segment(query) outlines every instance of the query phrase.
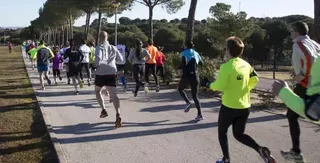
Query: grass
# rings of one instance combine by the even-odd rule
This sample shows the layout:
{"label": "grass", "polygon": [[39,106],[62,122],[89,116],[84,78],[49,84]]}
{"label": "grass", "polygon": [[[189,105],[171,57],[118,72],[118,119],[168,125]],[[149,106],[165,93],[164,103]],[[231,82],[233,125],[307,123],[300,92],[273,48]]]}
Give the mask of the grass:
{"label": "grass", "polygon": [[6,47],[0,47],[0,58],[1,56],[0,65],[0,162],[3,163],[33,162],[31,163],[42,162],[50,163],[53,162],[58,162],[55,151],[49,137],[41,112],[35,98],[34,93],[26,72],[24,63],[21,55],[20,48],[15,48],[10,55]]}

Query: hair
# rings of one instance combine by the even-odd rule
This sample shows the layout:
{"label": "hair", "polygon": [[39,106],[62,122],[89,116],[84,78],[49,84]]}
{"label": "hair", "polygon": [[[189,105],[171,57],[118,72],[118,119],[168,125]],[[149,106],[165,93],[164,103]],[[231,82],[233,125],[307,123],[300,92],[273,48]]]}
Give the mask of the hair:
{"label": "hair", "polygon": [[91,41],[89,42],[89,46],[93,46],[94,47],[95,46],[95,42]]}
{"label": "hair", "polygon": [[81,39],[81,44],[86,44],[86,40],[85,39]]}
{"label": "hair", "polygon": [[187,41],[186,40],[185,45],[187,48],[187,49],[191,49],[194,48],[194,45],[192,41]]}
{"label": "hair", "polygon": [[301,35],[307,35],[309,31],[308,25],[304,22],[295,22],[297,23],[293,23],[291,26],[294,32],[296,32],[300,34]]}
{"label": "hair", "polygon": [[159,46],[158,49],[159,51],[163,51],[164,47]]}
{"label": "hair", "polygon": [[108,39],[108,33],[104,31],[101,31],[99,37],[100,41],[107,41]]}
{"label": "hair", "polygon": [[244,44],[240,38],[233,36],[234,37],[229,37],[227,40],[227,49],[232,57],[238,57],[243,54],[244,48]]}
{"label": "hair", "polygon": [[40,43],[40,45],[44,45],[45,44],[44,40],[41,40]]}
{"label": "hair", "polygon": [[136,39],[135,52],[136,55],[139,60],[143,59],[142,58],[141,56],[142,48],[143,43],[142,42],[140,39]]}
{"label": "hair", "polygon": [[151,45],[155,44],[154,43],[153,40],[149,39],[151,40],[148,40],[148,44]]}

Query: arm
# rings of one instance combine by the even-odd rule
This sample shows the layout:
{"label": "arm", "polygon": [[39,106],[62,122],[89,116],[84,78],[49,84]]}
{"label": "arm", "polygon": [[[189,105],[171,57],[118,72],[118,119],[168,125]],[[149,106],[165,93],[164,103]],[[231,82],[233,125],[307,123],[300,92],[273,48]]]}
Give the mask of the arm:
{"label": "arm", "polygon": [[305,114],[305,104],[304,99],[301,98],[293,92],[290,88],[286,87],[284,87],[280,90],[279,95],[279,97],[285,104],[288,107],[293,111],[299,115],[305,118],[307,118]]}
{"label": "arm", "polygon": [[183,55],[181,58],[181,64],[179,68],[182,69],[184,69],[186,67],[187,63],[187,61],[185,57]]}
{"label": "arm", "polygon": [[144,51],[146,58],[146,62],[148,62],[152,59],[150,54],[149,54],[148,50],[144,50]]}
{"label": "arm", "polygon": [[95,53],[95,58],[94,67],[98,67],[100,64],[100,63],[102,56],[102,52],[100,48],[100,46],[98,46],[97,48],[96,46]]}
{"label": "arm", "polygon": [[50,48],[48,48],[50,55],[50,59],[53,59],[54,58],[54,54]]}
{"label": "arm", "polygon": [[293,46],[292,62],[292,65],[296,76],[300,76],[304,74],[302,74],[302,69],[301,62],[303,58],[302,59],[302,55],[303,55],[301,50],[297,44],[296,42]]}
{"label": "arm", "polygon": [[218,76],[216,81],[210,84],[210,89],[214,90],[215,91],[221,91],[223,92],[226,88],[228,81],[229,74],[228,69],[224,66],[226,65],[221,65]]}
{"label": "arm", "polygon": [[78,49],[78,53],[80,57],[79,60],[80,58],[80,62],[82,62],[84,58],[83,52],[79,50]]}
{"label": "arm", "polygon": [[122,62],[126,59],[122,57],[122,55],[119,50],[115,47],[114,48],[116,57],[116,61],[121,62]]}
{"label": "arm", "polygon": [[128,60],[131,64],[133,60],[133,50],[131,50],[128,57]]}
{"label": "arm", "polygon": [[251,66],[251,70],[248,86],[249,90],[253,90],[251,89],[255,88],[259,81],[259,78],[257,73]]}

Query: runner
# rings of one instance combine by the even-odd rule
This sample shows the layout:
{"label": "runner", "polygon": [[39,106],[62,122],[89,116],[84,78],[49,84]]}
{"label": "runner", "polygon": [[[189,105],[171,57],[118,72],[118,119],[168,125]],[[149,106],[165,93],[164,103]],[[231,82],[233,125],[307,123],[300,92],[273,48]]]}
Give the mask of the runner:
{"label": "runner", "polygon": [[33,71],[36,65],[37,55],[38,49],[36,48],[33,48],[27,52],[31,55],[30,56],[32,67],[32,69]]}
{"label": "runner", "polygon": [[62,80],[61,73],[62,65],[63,61],[63,57],[60,54],[59,49],[58,47],[54,47],[54,55],[55,55],[53,59],[53,64],[52,69],[55,83],[57,86],[57,82],[56,77],[59,77],[60,82]]}
{"label": "runner", "polygon": [[118,75],[123,86],[124,91],[127,91],[127,86],[124,74],[125,72],[126,57],[126,53],[125,48],[127,48],[123,45],[117,45],[117,47],[122,56],[123,60],[121,63],[121,61],[117,61],[116,63],[118,74]]}
{"label": "runner", "polygon": [[[320,45],[314,41],[309,38],[308,33],[309,29],[307,24],[302,22],[298,22],[291,25],[291,36],[294,42],[293,46],[292,65],[294,69],[295,75],[294,79],[297,83],[295,88],[293,92],[299,96],[299,97],[304,98],[306,97],[306,91],[308,86],[310,82],[310,75],[312,64],[314,63],[315,59],[319,57],[320,53]],[[300,127],[298,121],[299,115],[290,109],[288,109],[287,114],[289,125],[290,133],[292,141],[292,150],[281,151],[282,156],[286,159],[295,161],[300,162],[305,162],[300,148]]]}
{"label": "runner", "polygon": [[233,125],[233,134],[236,140],[256,150],[260,155],[263,159],[265,163],[276,163],[268,148],[259,145],[248,135],[244,134],[245,130],[246,123],[249,115],[250,101],[250,91],[255,87],[258,82],[258,78],[257,74],[250,65],[250,64],[238,57],[243,54],[244,45],[241,39],[236,37],[229,37],[227,41],[226,55],[229,60],[225,63],[221,65],[218,76],[217,80],[213,83],[210,84],[210,88],[215,91],[219,91],[223,92],[222,100],[222,104],[220,110],[218,122],[218,130],[219,140],[223,154],[222,160],[219,160],[215,163],[230,163],[229,149],[228,145],[227,132],[230,125]]}
{"label": "runner", "polygon": [[145,70],[145,80],[149,86],[150,82],[149,84],[149,75],[150,75],[149,71],[151,68],[151,73],[154,77],[154,78],[156,85],[156,92],[158,92],[160,91],[160,87],[158,81],[158,79],[156,73],[156,59],[159,55],[159,53],[158,49],[154,46],[153,45],[153,41],[149,39],[148,46],[146,49],[148,51],[151,56],[151,60],[150,60],[146,63]]}
{"label": "runner", "polygon": [[157,76],[160,72],[160,76],[161,76],[164,83],[165,83],[164,67],[164,63],[166,60],[166,56],[162,53],[163,49],[163,47],[159,47],[159,54],[157,58],[156,59],[157,66],[156,71]]}
{"label": "runner", "polygon": [[81,41],[82,44],[79,49],[83,55],[84,57],[81,64],[80,74],[81,82],[84,83],[83,79],[83,75],[82,72],[83,68],[86,70],[88,86],[92,85],[90,84],[91,78],[91,73],[89,65],[89,61],[90,61],[89,57],[91,49],[86,45],[86,41],[84,39],[82,40]]}
{"label": "runner", "polygon": [[[95,73],[93,73],[95,70],[93,66],[95,59],[95,44],[92,40],[89,44],[90,52],[89,60],[90,64],[89,63],[91,71],[91,75]],[[91,78],[93,77],[91,76],[90,76]]]}
{"label": "runner", "polygon": [[13,52],[12,51],[12,46],[13,46],[11,42],[9,40],[8,45],[9,53]]}
{"label": "runner", "polygon": [[40,41],[40,44],[38,48],[37,55],[37,66],[40,78],[40,83],[43,91],[44,90],[45,90],[43,79],[43,75],[45,76],[45,80],[46,78],[48,84],[51,85],[51,81],[48,76],[49,67],[50,61],[54,56],[53,52],[48,48],[45,46],[44,45],[44,41]]}
{"label": "runner", "polygon": [[105,109],[105,105],[103,97],[101,93],[102,89],[102,88],[106,86],[113,101],[113,104],[115,108],[116,112],[116,117],[115,126],[116,128],[121,127],[122,127],[122,124],[120,114],[120,103],[119,99],[117,95],[117,89],[116,87],[117,77],[116,60],[120,61],[124,60],[123,59],[120,53],[116,47],[109,44],[108,40],[108,36],[107,32],[102,31],[99,36],[101,41],[99,46],[96,47],[95,56],[95,60],[94,67],[96,67],[95,86],[96,97],[99,104],[102,110],[101,113],[100,118],[103,118],[108,116],[107,112]]}
{"label": "runner", "polygon": [[145,63],[151,59],[151,57],[147,50],[143,48],[142,47],[143,44],[142,44],[141,40],[137,39],[135,49],[132,49],[129,55],[128,60],[133,66],[133,75],[136,83],[136,87],[134,91],[133,90],[134,96],[135,97],[136,97],[139,90],[140,86],[145,86],[145,92],[146,94],[149,90],[148,88],[141,80],[145,74]]}
{"label": "runner", "polygon": [[70,75],[68,66],[69,60],[69,58],[67,57],[65,59],[65,52],[67,52],[65,51],[71,47],[67,45],[65,45],[65,47],[60,50],[60,54],[63,56],[64,60],[63,63],[64,61],[63,67],[65,68],[66,72],[67,80],[67,84],[70,85]]}
{"label": "runner", "polygon": [[[82,87],[83,89],[83,83],[80,81],[79,74],[81,70],[81,61],[82,61],[84,57],[82,53],[75,47],[75,43],[73,39],[71,39],[69,40],[70,46],[70,48],[66,50],[64,57],[65,59],[68,58],[69,58],[68,67],[69,75],[72,79],[73,84],[75,89],[75,94],[77,95],[79,94],[77,86],[79,84],[81,89]],[[77,82],[78,80],[78,84]]]}
{"label": "runner", "polygon": [[182,53],[182,63],[181,67],[182,71],[182,76],[180,80],[179,87],[179,92],[182,98],[185,100],[186,104],[185,113],[189,112],[191,105],[190,101],[184,91],[184,90],[190,83],[192,96],[197,109],[197,117],[194,119],[197,121],[203,120],[204,118],[202,115],[201,109],[201,105],[198,98],[199,86],[199,77],[197,69],[198,65],[202,65],[203,63],[201,58],[199,54],[194,49],[193,51],[194,44],[191,42],[186,42],[186,48]]}

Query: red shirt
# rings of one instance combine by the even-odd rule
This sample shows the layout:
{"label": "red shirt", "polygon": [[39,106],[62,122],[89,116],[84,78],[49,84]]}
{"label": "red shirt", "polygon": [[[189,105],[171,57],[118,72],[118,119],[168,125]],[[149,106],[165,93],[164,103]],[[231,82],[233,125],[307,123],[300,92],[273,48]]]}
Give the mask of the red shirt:
{"label": "red shirt", "polygon": [[161,52],[159,50],[159,55],[156,59],[156,62],[157,66],[162,66],[166,60],[166,59],[165,55]]}

